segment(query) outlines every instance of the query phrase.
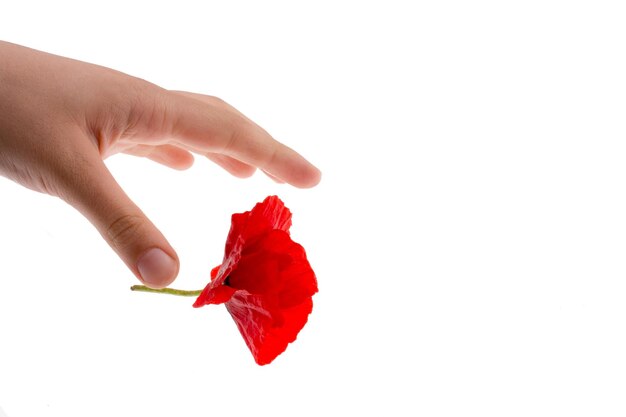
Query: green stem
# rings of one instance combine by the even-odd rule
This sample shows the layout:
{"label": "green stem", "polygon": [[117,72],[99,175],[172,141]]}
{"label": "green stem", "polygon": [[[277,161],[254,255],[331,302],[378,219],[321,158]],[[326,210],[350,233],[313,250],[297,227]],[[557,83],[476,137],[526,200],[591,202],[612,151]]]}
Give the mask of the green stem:
{"label": "green stem", "polygon": [[171,288],[155,289],[146,286],[140,285],[133,285],[130,289],[133,291],[157,293],[191,297],[200,295],[203,290],[180,290]]}

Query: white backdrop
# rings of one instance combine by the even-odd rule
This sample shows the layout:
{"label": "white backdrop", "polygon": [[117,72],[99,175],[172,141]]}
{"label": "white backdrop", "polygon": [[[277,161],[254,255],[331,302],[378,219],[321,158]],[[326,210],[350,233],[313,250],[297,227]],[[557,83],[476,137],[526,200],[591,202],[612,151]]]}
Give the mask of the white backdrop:
{"label": "white backdrop", "polygon": [[0,179],[0,405],[8,417],[78,416],[343,415],[458,416],[614,416],[626,414],[626,261],[626,145],[626,14],[619,1],[484,1],[368,2],[186,1],[145,3],[109,0],[98,5],[60,0],[5,2],[0,11],[0,39],[111,67],[173,89],[184,89],[222,97],[320,167],[325,175],[319,187],[302,191],[273,183],[260,174],[248,180],[235,179],[199,157],[191,170],[177,173],[145,160],[114,155],[106,162],[126,191],[162,230],[182,259],[176,288],[203,288],[211,268],[220,262],[231,213],[247,210],[270,194],[278,194],[294,212],[293,238],[304,245],[320,282],[313,313],[295,344],[269,366],[257,367],[224,306],[192,309],[192,299],[129,292],[135,279],[86,220],[64,203]]}

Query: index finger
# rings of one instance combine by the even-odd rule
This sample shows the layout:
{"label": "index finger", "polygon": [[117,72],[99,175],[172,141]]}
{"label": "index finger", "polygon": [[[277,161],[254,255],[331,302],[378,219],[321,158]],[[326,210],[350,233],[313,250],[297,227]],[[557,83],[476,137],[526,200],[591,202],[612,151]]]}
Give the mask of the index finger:
{"label": "index finger", "polygon": [[297,152],[276,140],[263,129],[225,102],[217,98],[193,93],[171,91],[168,95],[169,103],[166,114],[171,126],[171,134],[178,145],[196,153],[205,154],[223,154],[260,169],[285,182],[300,188],[308,188],[317,185],[321,178],[321,172]]}

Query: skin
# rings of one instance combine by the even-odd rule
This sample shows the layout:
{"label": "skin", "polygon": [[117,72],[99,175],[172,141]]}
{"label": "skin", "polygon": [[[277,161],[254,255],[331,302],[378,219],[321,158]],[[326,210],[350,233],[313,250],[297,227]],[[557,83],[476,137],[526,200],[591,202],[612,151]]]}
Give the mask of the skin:
{"label": "skin", "polygon": [[103,159],[117,153],[124,153],[145,157],[174,169],[188,169],[194,162],[193,154],[205,156],[237,177],[249,177],[259,168],[275,180],[301,188],[313,187],[320,182],[321,172],[295,151],[275,140],[264,130],[219,98],[188,92],[167,90],[143,80],[103,67],[49,54],[6,42],[0,42],[0,174],[30,189],[61,198],[82,213],[97,229],[111,247],[142,282],[151,288],[163,288],[173,282],[179,271],[179,258],[163,235],[122,190],[104,164]]}

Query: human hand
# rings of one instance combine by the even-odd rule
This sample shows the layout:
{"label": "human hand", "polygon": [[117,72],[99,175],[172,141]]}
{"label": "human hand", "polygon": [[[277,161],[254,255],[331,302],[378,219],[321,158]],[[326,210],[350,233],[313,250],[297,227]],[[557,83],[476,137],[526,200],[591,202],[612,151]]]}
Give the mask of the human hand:
{"label": "human hand", "polygon": [[235,176],[246,177],[252,175],[258,167],[275,180],[303,188],[315,186],[320,180],[320,172],[296,152],[273,139],[268,133],[219,98],[186,92],[168,91],[146,81],[106,68],[45,53],[0,41],[0,174],[34,190],[62,198],[86,216],[135,275],[149,287],[160,288],[169,285],[178,274],[179,262],[177,254],[160,232],[122,190],[104,164],[102,159],[119,152],[145,157],[175,169],[186,169],[194,163],[192,153],[206,156]]}

